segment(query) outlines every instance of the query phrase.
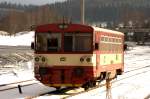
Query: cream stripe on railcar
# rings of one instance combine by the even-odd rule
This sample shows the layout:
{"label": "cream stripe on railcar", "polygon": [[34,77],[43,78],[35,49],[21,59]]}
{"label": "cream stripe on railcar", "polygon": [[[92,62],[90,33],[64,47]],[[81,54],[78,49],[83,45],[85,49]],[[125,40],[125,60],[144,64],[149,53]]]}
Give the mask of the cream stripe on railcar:
{"label": "cream stripe on railcar", "polygon": [[[40,57],[38,56],[45,57],[46,57],[46,64],[49,66],[96,66],[96,54],[37,54],[39,55],[35,55],[35,57]],[[91,62],[87,62],[86,59],[87,57],[91,57]],[[82,63],[80,60],[81,57],[85,58],[84,59],[84,60]],[[35,63],[38,64],[38,63],[39,62]]]}
{"label": "cream stripe on railcar", "polygon": [[101,54],[100,57],[100,65],[104,65],[117,64],[122,63],[122,54]]}

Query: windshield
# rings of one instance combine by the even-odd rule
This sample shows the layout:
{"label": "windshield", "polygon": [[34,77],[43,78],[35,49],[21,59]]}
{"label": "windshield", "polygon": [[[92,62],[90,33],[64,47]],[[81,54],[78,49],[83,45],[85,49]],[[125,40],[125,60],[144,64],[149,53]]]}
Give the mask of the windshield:
{"label": "windshield", "polygon": [[45,51],[56,52],[60,50],[61,46],[61,34],[59,33],[37,33],[36,36],[36,50],[39,51]]}
{"label": "windshield", "polygon": [[[36,51],[49,52],[58,52],[62,51],[67,52],[83,52],[90,51],[92,47],[91,44],[92,46],[92,33],[64,33],[64,36],[62,41],[61,33],[36,33],[36,37],[35,41],[36,47]],[[61,42],[63,41],[63,43],[62,43]],[[62,45],[62,44],[63,44],[63,48]]]}
{"label": "windshield", "polygon": [[92,40],[92,34],[90,33],[65,33],[64,36],[64,50],[65,52],[70,51],[90,51],[92,47],[91,46],[92,42],[91,44]]}

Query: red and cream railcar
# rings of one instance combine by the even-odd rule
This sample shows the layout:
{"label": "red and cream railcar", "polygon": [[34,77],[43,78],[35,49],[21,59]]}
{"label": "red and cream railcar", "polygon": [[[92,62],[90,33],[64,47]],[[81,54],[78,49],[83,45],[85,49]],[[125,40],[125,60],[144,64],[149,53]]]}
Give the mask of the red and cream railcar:
{"label": "red and cream railcar", "polygon": [[124,54],[123,50],[124,38],[124,34],[120,32],[89,26],[77,24],[49,24],[45,25],[37,26],[35,30],[35,41],[34,45],[35,55],[35,75],[36,79],[37,79],[44,84],[50,86],[57,88],[64,86],[69,87],[82,87],[86,88],[92,85],[95,85],[96,81],[104,79],[107,77],[112,78],[116,76],[117,75],[122,74],[124,66]]}

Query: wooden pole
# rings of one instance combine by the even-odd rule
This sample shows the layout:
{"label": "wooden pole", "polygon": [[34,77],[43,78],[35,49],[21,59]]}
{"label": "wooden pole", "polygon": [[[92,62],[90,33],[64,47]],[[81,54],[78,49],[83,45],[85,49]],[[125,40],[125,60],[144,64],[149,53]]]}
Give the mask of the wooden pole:
{"label": "wooden pole", "polygon": [[111,90],[111,79],[107,78],[106,81],[106,99],[112,99]]}

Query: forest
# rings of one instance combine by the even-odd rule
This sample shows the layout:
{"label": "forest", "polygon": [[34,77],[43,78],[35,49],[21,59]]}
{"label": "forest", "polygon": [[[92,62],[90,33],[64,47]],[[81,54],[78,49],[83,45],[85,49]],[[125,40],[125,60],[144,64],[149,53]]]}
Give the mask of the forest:
{"label": "forest", "polygon": [[[54,4],[49,4],[38,6],[33,5],[29,5],[13,4],[5,2],[0,3],[0,30],[9,32],[11,34],[21,31],[29,30],[31,26],[42,25],[40,24],[45,24],[62,21],[64,18],[68,21],[76,23],[80,23],[80,0],[68,0],[64,2],[58,2]],[[127,25],[131,22],[133,23],[132,24],[138,27],[142,26],[143,24],[148,23],[150,22],[150,17],[149,19],[150,13],[149,14],[150,5],[150,1],[148,0],[97,0],[85,0],[85,20],[86,24],[98,24],[102,22],[107,22],[105,23],[109,24],[114,27],[121,23],[125,25]]]}

